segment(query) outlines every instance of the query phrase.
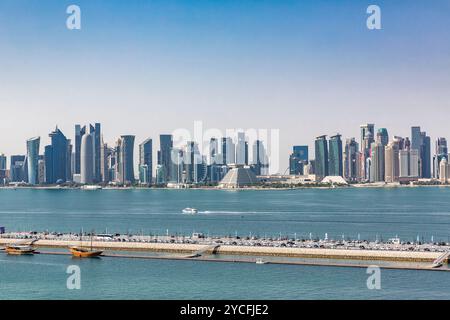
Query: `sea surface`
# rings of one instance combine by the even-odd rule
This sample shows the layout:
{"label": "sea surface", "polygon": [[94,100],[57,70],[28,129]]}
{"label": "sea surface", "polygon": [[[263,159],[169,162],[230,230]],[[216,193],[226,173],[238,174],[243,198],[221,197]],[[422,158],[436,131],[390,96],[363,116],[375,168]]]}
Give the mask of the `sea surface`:
{"label": "sea surface", "polygon": [[[384,189],[380,188],[224,191],[214,190],[107,190],[93,191],[71,190],[0,189],[0,224],[8,231],[44,231],[69,232],[90,231],[114,233],[173,234],[190,234],[195,231],[211,235],[234,235],[285,236],[301,238],[320,237],[336,238],[387,239],[398,235],[403,240],[450,241],[450,188],[421,187]],[[369,290],[366,283],[369,276],[364,268],[350,268],[233,263],[105,258],[89,260],[72,259],[68,256],[37,255],[28,257],[11,257],[0,253],[0,299],[255,299],[450,299],[450,284],[450,272],[391,270],[381,269],[381,290]],[[81,273],[81,289],[67,290],[67,268],[70,264],[79,266]],[[181,214],[184,207],[194,207],[200,211],[198,215]]]}

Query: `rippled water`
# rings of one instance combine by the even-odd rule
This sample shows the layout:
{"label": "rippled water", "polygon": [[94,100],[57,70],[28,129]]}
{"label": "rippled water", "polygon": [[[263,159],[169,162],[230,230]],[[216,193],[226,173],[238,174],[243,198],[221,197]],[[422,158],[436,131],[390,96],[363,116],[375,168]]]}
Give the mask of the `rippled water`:
{"label": "rippled water", "polygon": [[[290,235],[309,237],[309,233],[323,237],[326,231],[329,237],[339,238],[345,236],[373,239],[377,236],[387,238],[397,235],[406,240],[420,238],[448,241],[450,233],[450,188],[400,188],[396,189],[352,189],[273,191],[162,190],[110,190],[92,191],[70,190],[0,190],[0,225],[9,230],[41,230],[78,232],[82,228],[99,232],[125,232],[164,233],[168,232],[189,234],[194,231],[223,235],[229,234]],[[19,298],[108,299],[112,298],[125,299],[157,298],[168,299],[331,299],[335,298],[414,299],[450,299],[450,288],[442,283],[450,283],[450,272],[382,270],[382,290],[368,290],[366,285],[367,275],[365,269],[349,268],[243,264],[177,261],[141,260],[106,258],[91,260],[74,260],[67,256],[36,255],[31,257],[11,257],[0,253],[0,298],[15,299]],[[82,277],[82,290],[68,290],[66,268],[72,264],[80,265]],[[201,211],[198,215],[185,215],[180,212],[184,207],[195,207]]]}
{"label": "rippled water", "polygon": [[[81,229],[124,233],[128,232],[152,234],[179,233],[189,234],[194,231],[220,235],[236,234],[287,235],[307,238],[311,232],[313,236],[324,237],[325,232],[330,237],[338,238],[345,237],[375,239],[377,234],[385,239],[397,235],[406,240],[415,240],[418,236],[429,242],[432,236],[437,240],[448,241],[450,236],[450,188],[423,187],[419,188],[375,189],[337,189],[325,190],[313,189],[286,191],[229,191],[207,190],[110,190],[92,191],[70,190],[0,190],[0,224],[11,230],[31,230],[70,231],[77,232]],[[195,207],[201,212],[197,215],[188,215],[180,213],[184,207]]]}

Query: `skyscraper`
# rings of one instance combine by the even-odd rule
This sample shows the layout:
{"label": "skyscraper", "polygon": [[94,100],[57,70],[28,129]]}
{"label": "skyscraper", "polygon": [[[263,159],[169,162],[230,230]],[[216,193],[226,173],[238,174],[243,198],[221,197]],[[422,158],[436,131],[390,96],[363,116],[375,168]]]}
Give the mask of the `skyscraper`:
{"label": "skyscraper", "polygon": [[91,134],[92,138],[93,160],[93,182],[102,182],[101,158],[102,146],[101,123],[96,123],[93,125],[89,125],[89,129],[88,132],[86,126],[81,127],[79,124],[75,125],[75,164],[74,173],[78,175],[81,171],[81,149],[82,137],[87,133]]}
{"label": "skyscraper", "polygon": [[245,139],[245,133],[243,132],[238,132],[237,138],[236,151],[236,164],[241,165],[243,165],[248,164],[247,159],[247,144]]}
{"label": "skyscraper", "polygon": [[140,171],[139,169],[140,177],[140,184],[150,185],[152,182],[153,159],[152,154],[152,139],[147,139],[139,145],[139,163]]}
{"label": "skyscraper", "polygon": [[159,170],[160,174],[164,174],[164,176],[160,177],[164,182],[162,183],[166,183],[169,179],[170,178],[171,156],[171,151],[173,147],[173,139],[172,135],[168,134],[164,134],[160,135],[160,150],[158,153],[158,164],[160,164],[163,168],[163,170]]}
{"label": "skyscraper", "polygon": [[183,171],[184,166],[183,161],[183,151],[177,148],[172,148],[171,153],[171,167],[170,171],[171,175],[169,181],[173,183],[179,184],[183,182]]}
{"label": "skyscraper", "polygon": [[235,155],[235,145],[233,141],[230,137],[223,137],[221,141],[222,142],[221,147],[221,155],[223,162],[223,164],[229,165],[230,164],[234,164],[236,160]]}
{"label": "skyscraper", "polygon": [[422,179],[423,178],[431,178],[431,141],[430,137],[426,135],[426,132],[421,132],[421,143],[419,151],[421,153],[419,154],[421,166],[420,170]]}
{"label": "skyscraper", "polygon": [[101,150],[102,146],[101,137],[101,124],[99,123],[95,123],[94,126],[94,132],[90,132],[93,137],[94,160],[94,182],[101,182],[102,178],[101,171]]}
{"label": "skyscraper", "polygon": [[218,142],[216,138],[212,137],[210,140],[209,149],[209,159],[208,164],[212,165],[218,163],[218,151],[219,153],[218,146]]}
{"label": "skyscraper", "polygon": [[400,178],[411,178],[415,179],[419,178],[419,162],[420,164],[419,154],[418,150],[414,149],[405,149],[399,151],[399,166]]}
{"label": "skyscraper", "polygon": [[80,174],[81,170],[81,143],[82,137],[86,132],[86,128],[85,126],[81,127],[78,123],[76,126],[75,124],[75,164],[74,173],[76,174]]}
{"label": "skyscraper", "polygon": [[385,148],[381,142],[373,142],[371,148],[371,170],[370,181],[373,182],[381,182],[385,180]]}
{"label": "skyscraper", "polygon": [[4,154],[0,154],[0,170],[7,170],[7,158]]}
{"label": "skyscraper", "polygon": [[346,140],[345,148],[344,153],[344,176],[347,181],[354,182],[359,181],[360,177],[360,157],[359,146],[354,137]]}
{"label": "skyscraper", "polygon": [[55,131],[51,132],[49,135],[51,139],[51,145],[45,146],[45,154],[46,176],[46,183],[52,184],[61,182],[65,182],[69,180],[68,174],[70,171],[70,158],[69,154],[70,148],[70,142],[60,130],[56,127]]}
{"label": "skyscraper", "polygon": [[203,182],[206,178],[206,172],[203,167],[203,158],[200,153],[198,147],[197,143],[193,141],[188,141],[183,154],[183,159],[185,175],[185,183],[198,183]]}
{"label": "skyscraper", "polygon": [[12,155],[10,158],[10,181],[13,182],[25,182],[28,180],[26,162],[26,156],[24,155]]}
{"label": "skyscraper", "polygon": [[269,162],[268,158],[263,141],[259,140],[255,140],[252,147],[252,169],[256,175],[267,175],[269,170]]}
{"label": "skyscraper", "polygon": [[134,144],[135,136],[131,135],[122,135],[119,140],[119,155],[118,170],[119,182],[125,184],[133,184],[135,180],[134,171]]}
{"label": "skyscraper", "polygon": [[329,150],[328,171],[329,171],[328,175],[335,176],[343,176],[343,161],[342,144],[341,135],[337,134],[338,135],[331,136],[329,142]]}
{"label": "skyscraper", "polygon": [[38,165],[39,157],[39,153],[40,137],[30,138],[26,143],[27,147],[27,163],[28,179],[28,183],[34,185],[38,184],[39,182],[38,176],[39,174],[39,169]]}
{"label": "skyscraper", "polygon": [[397,182],[399,178],[400,173],[399,154],[399,140],[395,138],[385,147],[385,181],[389,183]]}
{"label": "skyscraper", "polygon": [[364,124],[360,126],[361,138],[361,157],[360,155],[361,161],[361,178],[366,181],[370,180],[370,176],[371,168],[370,170],[371,163],[370,156],[371,152],[370,150],[371,146],[374,141],[374,124]]}
{"label": "skyscraper", "polygon": [[328,166],[328,147],[327,142],[326,135],[322,135],[322,136],[317,137],[315,141],[315,168],[314,170],[316,175],[318,179],[321,179],[329,175]]}
{"label": "skyscraper", "polygon": [[437,179],[439,178],[440,170],[440,163],[443,158],[444,158],[448,161],[448,149],[447,142],[446,138],[442,137],[438,137],[436,141],[435,150],[435,154],[433,157],[433,177]]}
{"label": "skyscraper", "polygon": [[411,128],[411,149],[420,150],[421,142],[421,130],[420,126],[414,126],[412,127]]}
{"label": "skyscraper", "polygon": [[431,178],[431,142],[430,137],[426,135],[426,132],[422,132],[420,126],[412,126],[411,129],[411,150],[417,150],[419,155],[420,164],[419,169],[419,177],[426,178]]}
{"label": "skyscraper", "polygon": [[[370,146],[373,141],[374,133],[374,124],[362,124],[364,125],[360,125],[361,138],[360,143],[361,141],[361,152],[363,153],[368,149],[370,149]],[[371,139],[366,140],[367,137],[371,137]],[[370,133],[370,135],[367,134]]]}
{"label": "skyscraper", "polygon": [[106,183],[110,181],[111,180],[109,171],[111,167],[109,165],[109,159],[111,155],[111,150],[106,143],[103,142],[103,136],[101,140],[100,161],[101,182]]}
{"label": "skyscraper", "polygon": [[80,182],[83,184],[92,184],[94,181],[94,139],[93,135],[89,133],[85,133],[82,137],[80,157],[81,162],[80,165]]}

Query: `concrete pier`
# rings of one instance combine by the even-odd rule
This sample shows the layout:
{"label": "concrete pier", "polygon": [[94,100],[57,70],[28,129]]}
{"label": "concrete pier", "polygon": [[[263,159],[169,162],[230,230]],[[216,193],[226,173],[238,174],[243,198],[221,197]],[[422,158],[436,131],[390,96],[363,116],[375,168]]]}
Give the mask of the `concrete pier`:
{"label": "concrete pier", "polygon": [[[389,250],[340,249],[316,248],[267,247],[222,245],[215,249],[215,253],[226,255],[235,255],[287,257],[332,259],[355,260],[387,261],[410,262],[434,262],[442,253],[438,252],[399,251]],[[193,253],[204,250],[205,246],[201,244],[156,243],[131,242],[93,241],[92,245],[95,249],[117,251],[123,250],[129,251],[165,252],[170,253]],[[81,246],[89,247],[92,243],[88,241],[76,241],[54,240],[43,239],[35,241],[34,246],[44,248],[67,248],[71,246]],[[17,243],[17,239],[0,238],[0,246]],[[212,253],[213,249],[209,251],[204,253]]]}

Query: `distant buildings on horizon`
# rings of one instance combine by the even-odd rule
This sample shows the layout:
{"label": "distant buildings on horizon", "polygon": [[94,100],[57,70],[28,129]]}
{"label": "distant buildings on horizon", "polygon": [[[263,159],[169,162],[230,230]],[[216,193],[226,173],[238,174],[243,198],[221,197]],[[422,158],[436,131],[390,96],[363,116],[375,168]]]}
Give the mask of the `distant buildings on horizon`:
{"label": "distant buildings on horizon", "polygon": [[100,123],[86,126],[75,125],[75,142],[74,146],[58,127],[48,135],[51,139],[50,144],[44,147],[44,153],[39,155],[40,137],[27,140],[27,155],[11,155],[10,160],[10,168],[7,170],[7,159],[5,155],[0,155],[0,184],[13,183],[23,183],[31,185],[50,185],[68,183],[89,184],[105,184],[132,185],[138,183],[142,186],[176,184],[217,184],[233,166],[249,166],[255,175],[267,174],[269,165],[265,148],[263,142],[259,140],[254,141],[252,148],[253,161],[249,164],[249,148],[247,139],[244,132],[238,132],[236,142],[230,137],[210,138],[208,155],[201,154],[196,141],[189,141],[182,147],[173,147],[173,138],[171,134],[160,134],[159,139],[159,148],[156,158],[156,165],[154,169],[153,141],[150,137],[138,145],[139,156],[137,172],[134,161],[135,135],[124,135],[120,136],[113,147],[108,146],[103,140]]}
{"label": "distant buildings on horizon", "polygon": [[346,139],[344,146],[339,134],[332,136],[328,139],[326,135],[318,136],[315,140],[315,159],[310,161],[307,157],[308,153],[308,146],[294,146],[289,162],[291,175],[305,175],[312,174],[316,175],[316,181],[320,181],[327,176],[341,176],[349,183],[379,182],[396,183],[394,182],[406,183],[423,179],[435,179],[447,184],[449,178],[447,138],[441,137],[437,138],[433,157],[431,153],[431,138],[417,126],[411,127],[411,138],[395,136],[390,140],[387,128],[381,128],[375,133],[375,124],[362,124],[360,128],[360,144],[353,138]]}
{"label": "distant buildings on horizon", "polygon": [[[86,126],[75,125],[75,146],[57,126],[49,135],[51,141],[40,154],[40,136],[26,140],[26,155],[11,155],[9,171],[7,167],[7,157],[0,153],[0,183],[57,184],[72,182],[80,184],[106,184],[129,185],[138,183],[142,186],[176,184],[217,184],[233,166],[248,166],[256,176],[268,176],[269,160],[263,141],[256,139],[250,147],[244,132],[238,132],[235,140],[231,137],[211,138],[206,155],[200,152],[197,142],[189,140],[183,147],[174,147],[172,134],[160,134],[159,139],[159,147],[154,164],[153,141],[150,137],[138,145],[138,168],[134,167],[135,135],[121,135],[112,147],[103,141],[100,122]],[[422,179],[434,179],[447,183],[449,179],[449,157],[446,137],[440,137],[436,139],[433,156],[431,150],[431,138],[417,126],[411,127],[411,138],[394,136],[390,139],[387,128],[379,128],[375,133],[375,125],[368,123],[360,126],[360,142],[353,137],[343,141],[341,134],[317,136],[314,142],[315,159],[310,159],[307,145],[294,145],[289,158],[289,176],[314,176],[315,181],[319,182],[327,176],[340,176],[350,183],[384,182],[391,183],[406,183]]]}

